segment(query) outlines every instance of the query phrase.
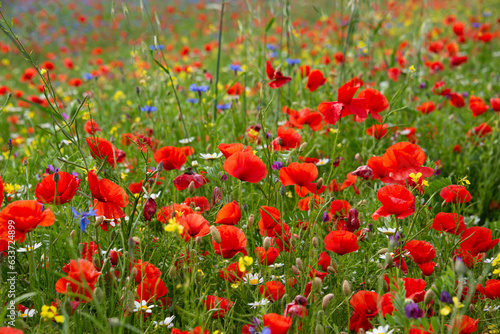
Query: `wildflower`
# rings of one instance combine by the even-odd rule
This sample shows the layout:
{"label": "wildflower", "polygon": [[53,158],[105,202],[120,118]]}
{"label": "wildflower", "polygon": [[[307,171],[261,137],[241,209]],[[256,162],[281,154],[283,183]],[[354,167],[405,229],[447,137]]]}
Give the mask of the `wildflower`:
{"label": "wildflower", "polygon": [[57,308],[54,306],[50,306],[44,305],[40,314],[42,318],[56,321],[58,323],[63,323],[65,319],[64,316],[60,315],[57,314]]}
{"label": "wildflower", "polygon": [[148,305],[146,300],[142,300],[141,302],[135,301],[134,302],[134,308],[133,312],[144,312],[149,314],[152,313],[152,308],[157,307],[154,305]]}

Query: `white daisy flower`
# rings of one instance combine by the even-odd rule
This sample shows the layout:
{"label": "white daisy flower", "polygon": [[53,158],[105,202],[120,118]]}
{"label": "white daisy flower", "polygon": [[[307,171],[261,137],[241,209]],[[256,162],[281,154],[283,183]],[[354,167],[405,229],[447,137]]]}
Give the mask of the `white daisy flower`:
{"label": "white daisy flower", "polygon": [[391,334],[395,331],[392,329],[391,331],[390,328],[387,324],[386,326],[379,326],[378,328],[374,328],[370,331],[367,331],[366,334]]}
{"label": "white daisy flower", "polygon": [[270,303],[271,302],[267,299],[262,299],[262,300],[251,303],[248,303],[249,307],[250,305],[252,309],[259,307],[264,306]]}
{"label": "white daisy flower", "polygon": [[214,160],[219,158],[223,156],[223,155],[220,151],[219,153],[215,153],[209,154],[211,153],[203,154],[205,153],[200,153],[201,158],[204,160]]}
{"label": "white daisy flower", "polygon": [[254,286],[259,284],[263,283],[264,280],[263,279],[258,273],[253,274],[248,272],[244,279],[244,282]]}
{"label": "white daisy flower", "polygon": [[152,313],[152,308],[157,307],[154,305],[147,305],[147,301],[143,300],[139,303],[138,301],[134,301],[134,310],[132,311],[136,312],[141,311],[141,312]]}
{"label": "white daisy flower", "polygon": [[42,246],[42,243],[37,243],[32,246],[28,246],[25,248],[19,248],[18,247],[17,252],[30,252],[35,250]]}
{"label": "white daisy flower", "polygon": [[158,326],[166,326],[167,328],[171,328],[174,326],[173,321],[175,319],[175,315],[169,317],[167,316],[165,319],[165,320],[159,322],[153,321],[153,325]]}

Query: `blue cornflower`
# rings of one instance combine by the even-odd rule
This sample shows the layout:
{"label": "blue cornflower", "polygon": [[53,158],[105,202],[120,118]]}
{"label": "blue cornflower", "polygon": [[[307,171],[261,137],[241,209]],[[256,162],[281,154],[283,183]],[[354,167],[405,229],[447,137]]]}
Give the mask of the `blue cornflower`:
{"label": "blue cornflower", "polygon": [[194,104],[198,102],[198,99],[194,98],[188,98],[186,101],[190,103],[193,103]]}
{"label": "blue cornflower", "polygon": [[146,106],[140,108],[141,111],[144,112],[148,112],[148,113],[157,111],[157,108],[153,106],[146,105]]}
{"label": "blue cornflower", "polygon": [[292,65],[296,65],[301,63],[301,60],[299,59],[293,59],[287,58],[286,60],[287,64]]}
{"label": "blue cornflower", "polygon": [[207,92],[209,90],[209,86],[208,85],[202,86],[197,86],[196,84],[192,84],[189,86],[189,90],[193,92],[198,92],[200,95],[203,92]]}
{"label": "blue cornflower", "polygon": [[229,67],[229,69],[235,72],[239,72],[242,71],[242,67],[238,64],[230,64]]}
{"label": "blue cornflower", "polygon": [[78,217],[80,218],[80,227],[83,232],[85,232],[87,225],[91,224],[90,223],[90,222],[87,217],[96,216],[97,209],[94,210],[90,209],[89,211],[85,211],[79,212],[73,207],[72,206],[72,211],[75,218]]}
{"label": "blue cornflower", "polygon": [[82,76],[83,79],[87,81],[90,80],[94,79],[93,78],[93,75],[89,73],[84,73]]}

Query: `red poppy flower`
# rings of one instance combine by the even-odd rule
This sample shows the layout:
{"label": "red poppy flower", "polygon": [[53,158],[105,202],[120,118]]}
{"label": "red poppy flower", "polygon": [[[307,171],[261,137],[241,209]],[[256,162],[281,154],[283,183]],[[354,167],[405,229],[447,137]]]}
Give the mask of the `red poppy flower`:
{"label": "red poppy flower", "polygon": [[423,151],[418,145],[407,142],[402,142],[395,144],[388,148],[383,156],[383,165],[389,172],[389,177],[383,178],[382,181],[386,183],[395,183],[403,181],[407,179],[411,173],[418,174],[416,173],[421,173],[423,177],[431,177],[434,173],[434,169],[429,167],[421,167],[425,162],[427,157]]}
{"label": "red poppy flower", "polygon": [[489,108],[485,103],[483,99],[479,97],[475,96],[471,96],[469,99],[469,107],[473,113],[473,117],[476,117],[482,114],[488,110]]}
{"label": "red poppy flower", "polygon": [[456,213],[449,213],[439,212],[435,217],[433,221],[432,228],[435,230],[439,231],[458,235],[465,231],[466,227],[464,222],[464,218],[460,215]]}
{"label": "red poppy flower", "polygon": [[309,74],[307,82],[306,87],[309,91],[313,92],[318,88],[326,83],[326,79],[323,74],[320,70],[312,70]]}
{"label": "red poppy flower", "polygon": [[88,134],[92,135],[96,133],[96,132],[100,132],[102,131],[98,124],[95,120],[91,119],[90,119],[88,120],[87,120],[84,126],[84,131]]}
{"label": "red poppy flower", "polygon": [[70,292],[77,295],[77,298],[83,302],[87,302],[93,300],[93,294],[97,280],[101,273],[97,271],[92,262],[84,259],[77,260],[71,260],[67,272],[68,276],[61,278],[56,282],[55,286],[57,293],[68,294],[68,286],[71,290]]}
{"label": "red poppy flower", "polygon": [[179,223],[183,228],[181,236],[183,237],[185,241],[189,241],[192,238],[207,236],[210,232],[210,227],[208,222],[202,215],[198,214],[187,214],[189,215],[184,215],[179,218]]}
{"label": "red poppy flower", "polygon": [[222,252],[222,258],[231,258],[240,253],[247,255],[246,245],[247,241],[245,235],[241,230],[234,226],[226,225],[220,225],[216,227],[219,232],[221,239],[221,244],[217,243],[216,241],[212,239],[213,246],[216,254],[221,255]]}
{"label": "red poppy flower", "polygon": [[[54,174],[49,175],[44,178],[41,182],[37,184],[35,192],[38,201],[42,203],[50,204],[54,204],[58,205],[70,202],[75,195],[79,185],[80,181],[79,179],[68,173],[61,171],[57,172],[59,177],[59,181],[57,183],[57,187],[54,178]],[[57,197],[54,200],[54,195]],[[57,189],[57,195],[56,192],[56,187]]]}
{"label": "red poppy flower", "polygon": [[391,215],[396,215],[396,218],[403,219],[414,213],[415,209],[415,199],[412,193],[402,185],[389,185],[379,189],[377,192],[377,197],[382,204],[380,208],[372,214],[372,219],[377,220],[381,217],[387,217]]}
{"label": "red poppy flower", "polygon": [[192,196],[194,197],[189,197],[184,200],[183,204],[187,205],[188,206],[193,206],[194,208],[198,208],[201,210],[198,212],[202,213],[209,210],[210,209],[210,205],[207,198],[202,196]]}
{"label": "red poppy flower", "polygon": [[184,190],[189,187],[190,183],[193,182],[195,189],[197,189],[204,185],[207,181],[202,175],[195,173],[190,172],[192,173],[187,173],[177,176],[173,181],[173,183],[176,189],[180,191]]}
{"label": "red poppy flower", "polygon": [[175,169],[181,169],[182,165],[184,165],[187,159],[186,156],[181,148],[170,146],[164,146],[154,153],[154,158],[158,165],[161,161],[163,164],[163,169],[168,171]]}
{"label": "red poppy flower", "polygon": [[127,194],[120,186],[107,179],[101,179],[99,180],[94,170],[91,170],[88,174],[88,179],[89,185],[94,201],[95,208],[97,211],[97,216],[103,216],[109,219],[119,219],[125,217],[125,213],[121,210],[128,205],[129,201]]}
{"label": "red poppy flower", "polygon": [[227,267],[220,270],[219,275],[222,279],[231,283],[241,282],[246,273],[246,271],[240,271],[238,262],[234,262]]}
{"label": "red poppy flower", "polygon": [[297,131],[292,128],[286,128],[282,126],[277,128],[277,138],[273,140],[270,146],[270,150],[277,151],[285,151],[299,147],[301,142],[301,136]]}
{"label": "red poppy flower", "polygon": [[211,295],[208,295],[205,303],[207,311],[210,311],[216,309],[218,310],[212,313],[212,318],[216,319],[223,318],[234,304],[235,303],[226,299]]}
{"label": "red poppy flower", "polygon": [[267,170],[266,166],[263,161],[252,153],[244,152],[237,152],[232,155],[225,161],[223,165],[223,169],[230,175],[240,180],[252,183],[256,183],[263,179],[267,174]]}
{"label": "red poppy flower", "polygon": [[353,233],[348,231],[342,230],[336,230],[331,232],[326,236],[324,240],[326,249],[331,251],[339,255],[342,255],[356,251],[360,248],[357,243],[357,236]]}
{"label": "red poppy flower", "polygon": [[387,134],[388,130],[388,125],[386,124],[376,124],[374,125],[373,125],[366,130],[366,134],[375,138],[379,140],[385,136]]}
{"label": "red poppy flower", "polygon": [[269,281],[259,287],[261,295],[265,298],[269,298],[269,297],[274,301],[281,299],[285,292],[285,288],[283,284],[281,282],[277,281]]}
{"label": "red poppy flower", "polygon": [[[478,325],[479,319],[474,320],[474,319],[466,315],[457,316],[453,319],[451,328],[453,333],[466,334],[470,334],[476,332],[478,329]],[[449,327],[451,326],[447,325],[445,326]]]}
{"label": "red poppy flower", "polygon": [[241,211],[239,206],[237,202],[235,201],[231,201],[233,202],[228,203],[221,208],[217,214],[215,223],[218,224],[231,225],[235,225],[240,221],[241,217]]}
{"label": "red poppy flower", "polygon": [[440,195],[446,203],[466,203],[470,201],[471,200],[471,196],[469,192],[464,186],[450,185],[448,186],[447,186],[441,190]]}
{"label": "red poppy flower", "polygon": [[253,150],[250,146],[246,146],[240,143],[234,143],[232,144],[220,144],[219,143],[218,148],[225,157],[226,159],[230,157],[232,155],[237,152],[245,152],[252,153],[253,155]]}
{"label": "red poppy flower", "polygon": [[315,164],[309,163],[299,163],[293,162],[286,167],[282,167],[280,170],[279,177],[283,185],[284,186],[295,185],[302,186],[306,186],[318,177],[318,170]]}
{"label": "red poppy flower", "polygon": [[[54,213],[48,208],[44,210],[41,204],[34,200],[21,200],[10,203],[0,211],[0,238],[23,242],[27,233],[33,230],[38,226],[50,226],[54,223],[55,219]],[[8,234],[11,230],[10,226],[14,226],[15,234]]]}
{"label": "red poppy flower", "polygon": [[86,139],[87,144],[91,150],[91,154],[94,159],[105,159],[110,165],[114,167],[116,163],[120,163],[124,161],[126,154],[122,151],[118,149],[110,142],[104,139],[95,137],[87,138]]}
{"label": "red poppy flower", "polygon": [[[382,121],[382,116],[378,115],[389,107],[388,101],[384,95],[377,90],[371,88],[367,88],[359,92],[358,97],[360,99],[365,99],[366,108],[369,113],[372,117],[380,122]],[[358,119],[361,120],[363,119]]]}
{"label": "red poppy flower", "polygon": [[361,82],[356,77],[342,86],[338,90],[338,100],[334,102],[324,102],[319,105],[318,109],[323,115],[325,122],[333,125],[342,117],[344,117],[353,114],[363,119],[367,118],[368,113],[366,109],[366,100],[359,98],[353,98],[356,92],[361,86]]}
{"label": "red poppy flower", "polygon": [[481,284],[477,284],[477,290],[483,295],[489,299],[495,300],[496,299],[500,299],[500,280],[492,279],[486,281],[484,288]]}
{"label": "red poppy flower", "polygon": [[436,109],[435,105],[433,101],[429,101],[421,104],[421,105],[415,108],[423,114],[428,114],[432,112]]}
{"label": "red poppy flower", "polygon": [[266,66],[266,73],[268,77],[272,81],[268,83],[269,87],[273,88],[273,89],[281,87],[292,80],[292,78],[283,76],[283,74],[279,71],[275,71],[272,66],[270,62],[271,61],[267,61]]}
{"label": "red poppy flower", "polygon": [[276,259],[279,255],[280,254],[278,249],[277,248],[271,247],[266,251],[263,247],[256,247],[255,252],[255,253],[259,259],[260,263],[263,265],[273,265]]}
{"label": "red poppy flower", "polygon": [[274,236],[272,232],[275,226],[281,223],[281,215],[279,210],[273,207],[266,206],[262,206],[259,210],[260,212],[261,218],[258,224],[260,231],[263,236],[267,235]]}
{"label": "red poppy flower", "polygon": [[173,205],[165,206],[160,209],[157,214],[157,220],[164,224],[166,224],[170,218],[180,215],[186,215],[196,213],[190,207],[184,204],[180,204],[174,203]]}
{"label": "red poppy flower", "polygon": [[[154,277],[148,278],[149,277],[144,278],[141,282],[136,288],[136,292],[139,297],[141,301],[144,300],[148,302],[158,301],[167,294],[167,289],[165,283],[158,277]],[[163,304],[166,305],[166,298]]]}
{"label": "red poppy flower", "polygon": [[408,242],[403,248],[409,252],[411,257],[415,263],[420,264],[424,264],[432,261],[436,257],[435,248],[429,242],[416,240],[412,240]]}
{"label": "red poppy flower", "polygon": [[500,239],[496,239],[492,240],[492,231],[485,227],[477,226],[473,226],[465,230],[461,236],[462,241],[460,246],[463,250],[468,251],[474,256],[478,255],[480,253],[486,252],[496,246],[500,240]]}
{"label": "red poppy flower", "polygon": [[292,324],[292,318],[290,317],[286,317],[275,313],[272,313],[268,314],[264,314],[263,317],[263,322],[265,327],[269,328],[271,333],[274,334],[284,334],[288,333],[288,331]]}
{"label": "red poppy flower", "polygon": [[370,324],[370,320],[377,316],[379,312],[378,303],[380,299],[380,295],[378,293],[369,291],[358,291],[351,297],[350,304],[353,308],[354,312],[350,320],[349,329],[357,332],[361,329],[368,330],[374,327]]}

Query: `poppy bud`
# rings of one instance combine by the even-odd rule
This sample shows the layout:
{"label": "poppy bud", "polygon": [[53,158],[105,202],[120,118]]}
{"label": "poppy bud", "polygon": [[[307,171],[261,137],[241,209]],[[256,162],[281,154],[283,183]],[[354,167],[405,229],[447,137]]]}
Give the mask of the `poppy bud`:
{"label": "poppy bud", "polygon": [[325,310],[326,310],[329,304],[330,300],[332,300],[334,298],[334,294],[331,293],[324,296],[322,302],[322,309]]}
{"label": "poppy bud", "polygon": [[265,237],[264,239],[263,246],[265,251],[267,251],[271,246],[272,238],[268,237]]}
{"label": "poppy bud", "polygon": [[254,220],[254,216],[252,213],[249,217],[247,225],[248,228],[251,228],[253,226]]}
{"label": "poppy bud", "polygon": [[95,223],[94,225],[96,226],[96,227],[102,224],[104,220],[104,216],[98,216],[97,218],[96,216]]}
{"label": "poppy bud", "polygon": [[195,190],[195,186],[194,181],[191,181],[188,187],[188,190],[190,194],[193,194]]}
{"label": "poppy bud", "polygon": [[168,276],[172,279],[174,279],[177,275],[177,271],[175,266],[173,266],[169,269],[168,274]]}
{"label": "poppy bud", "polygon": [[303,268],[303,266],[302,262],[300,258],[296,258],[296,264],[297,268],[301,271]]}
{"label": "poppy bud", "polygon": [[342,287],[343,292],[345,296],[349,296],[351,293],[351,288],[350,283],[346,280],[344,280]]}
{"label": "poppy bud", "polygon": [[315,328],[315,334],[323,334],[325,333],[324,329],[322,325],[318,323]]}
{"label": "poppy bud", "polygon": [[323,185],[323,178],[319,178],[316,184],[316,189],[319,190]]}
{"label": "poppy bud", "polygon": [[143,217],[148,221],[152,221],[151,220],[155,214],[157,209],[157,205],[154,199],[150,198],[149,198],[146,203],[144,207],[143,213]]}
{"label": "poppy bud", "polygon": [[393,262],[393,259],[390,253],[388,252],[386,253],[385,254],[385,262],[387,267],[388,267],[392,266]]}
{"label": "poppy bud", "polygon": [[433,290],[431,289],[429,289],[426,293],[424,298],[424,302],[426,305],[430,303],[435,298],[435,294]]}
{"label": "poppy bud", "polygon": [[[60,179],[60,176],[58,172],[55,172],[53,175],[53,179],[55,183],[58,183]],[[24,165],[24,162],[23,163]]]}
{"label": "poppy bud", "polygon": [[75,230],[72,230],[70,234],[70,239],[73,239],[75,234]]}
{"label": "poppy bud", "polygon": [[103,301],[104,297],[103,291],[100,287],[96,287],[94,291],[94,298],[97,302],[101,303]]}
{"label": "poppy bud", "polygon": [[221,237],[219,232],[216,227],[212,225],[210,228],[210,232],[213,239],[217,244],[220,244],[221,242]]}
{"label": "poppy bud", "polygon": [[318,242],[316,237],[313,237],[312,242],[313,247],[317,248],[318,246]]}
{"label": "poppy bud", "polygon": [[389,251],[388,248],[383,248],[378,251],[378,255],[382,255],[388,252]]}
{"label": "poppy bud", "polygon": [[312,282],[312,290],[317,292],[321,290],[322,286],[322,280],[320,278],[316,277],[315,277]]}
{"label": "poppy bud", "polygon": [[301,152],[305,150],[307,146],[307,142],[305,142],[301,144],[299,148],[299,152]]}
{"label": "poppy bud", "polygon": [[137,277],[138,273],[138,271],[136,267],[133,267],[130,274],[130,278],[133,280]]}
{"label": "poppy bud", "polygon": [[301,275],[300,274],[300,271],[298,269],[295,265],[292,265],[292,272],[297,276]]}

